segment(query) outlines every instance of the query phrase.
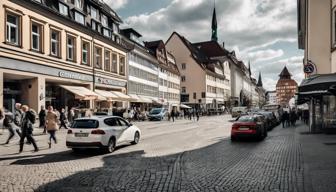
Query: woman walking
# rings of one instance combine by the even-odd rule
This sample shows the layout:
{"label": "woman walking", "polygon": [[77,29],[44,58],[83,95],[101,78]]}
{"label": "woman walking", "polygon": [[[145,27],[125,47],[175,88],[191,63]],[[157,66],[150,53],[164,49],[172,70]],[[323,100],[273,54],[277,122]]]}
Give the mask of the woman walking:
{"label": "woman walking", "polygon": [[56,132],[58,129],[57,121],[58,119],[56,114],[53,110],[53,107],[49,105],[48,110],[46,117],[46,127],[47,131],[49,134],[50,135],[48,145],[49,143],[49,148],[51,148],[51,140],[53,139],[56,145],[57,141],[56,136]]}

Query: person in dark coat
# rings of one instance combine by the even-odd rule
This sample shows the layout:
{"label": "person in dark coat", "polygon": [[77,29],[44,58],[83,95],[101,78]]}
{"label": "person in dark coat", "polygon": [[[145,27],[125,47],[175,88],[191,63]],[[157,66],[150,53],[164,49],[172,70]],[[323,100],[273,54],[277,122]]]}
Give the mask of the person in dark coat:
{"label": "person in dark coat", "polygon": [[42,128],[42,126],[44,130],[43,131],[44,134],[46,134],[46,128],[45,124],[46,120],[46,111],[43,105],[42,104],[41,109],[39,113],[39,127]]}
{"label": "person in dark coat", "polygon": [[296,122],[297,118],[297,115],[295,110],[292,110],[290,114],[290,118],[291,126],[295,127]]}
{"label": "person in dark coat", "polygon": [[60,124],[59,128],[60,130],[63,126],[65,129],[68,129],[66,123],[66,117],[65,110],[66,109],[62,108],[60,114]]}
{"label": "person in dark coat", "polygon": [[175,112],[173,108],[170,114],[171,119],[172,117],[173,123],[175,120]]}
{"label": "person in dark coat", "polygon": [[33,125],[35,122],[35,116],[34,112],[31,111],[27,105],[23,105],[22,108],[22,116],[21,125],[22,135],[20,141],[20,148],[19,152],[20,154],[23,150],[24,140],[26,137],[28,141],[34,146],[35,152],[39,151],[39,150],[36,144],[35,140],[32,135],[33,133]]}
{"label": "person in dark coat", "polygon": [[289,120],[289,115],[287,111],[284,111],[282,115],[282,118],[281,119],[283,128],[286,128],[284,127],[289,126],[287,125]]}

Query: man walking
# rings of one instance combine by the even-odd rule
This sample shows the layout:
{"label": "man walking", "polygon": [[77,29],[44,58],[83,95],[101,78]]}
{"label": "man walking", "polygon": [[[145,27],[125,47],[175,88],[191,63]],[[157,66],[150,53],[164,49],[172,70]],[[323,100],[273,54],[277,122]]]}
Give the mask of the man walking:
{"label": "man walking", "polygon": [[3,122],[3,126],[7,128],[9,132],[9,135],[7,140],[5,144],[9,144],[9,141],[14,137],[15,133],[16,132],[21,138],[21,133],[18,127],[15,126],[13,119],[13,114],[9,112],[10,113],[6,113],[2,110],[0,110],[0,119],[4,118]]}
{"label": "man walking", "polygon": [[65,124],[66,119],[65,110],[64,108],[61,109],[60,118],[60,125],[59,129],[61,129],[61,127],[65,127],[63,128],[68,129],[66,123]]}
{"label": "man walking", "polygon": [[32,135],[33,133],[33,124],[35,123],[36,115],[31,111],[27,105],[23,105],[22,108],[22,114],[21,123],[22,135],[20,141],[20,148],[19,152],[20,154],[23,150],[24,140],[26,137],[28,141],[32,144],[33,144],[35,150],[33,151],[37,152],[39,150],[34,139]]}
{"label": "man walking", "polygon": [[42,104],[41,109],[39,113],[39,127],[41,128],[43,127],[44,131],[43,129],[43,134],[46,134],[46,128],[45,124],[46,118],[46,112],[44,107]]}

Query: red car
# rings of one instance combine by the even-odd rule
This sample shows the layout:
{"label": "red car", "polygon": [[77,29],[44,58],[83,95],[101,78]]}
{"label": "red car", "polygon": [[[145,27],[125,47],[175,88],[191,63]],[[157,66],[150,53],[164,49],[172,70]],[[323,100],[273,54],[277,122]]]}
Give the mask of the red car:
{"label": "red car", "polygon": [[236,120],[236,122],[232,125],[231,134],[231,140],[234,141],[238,139],[236,138],[243,137],[253,137],[261,140],[265,138],[267,135],[267,128],[265,125],[265,121],[263,116],[259,115],[245,115],[240,117]]}

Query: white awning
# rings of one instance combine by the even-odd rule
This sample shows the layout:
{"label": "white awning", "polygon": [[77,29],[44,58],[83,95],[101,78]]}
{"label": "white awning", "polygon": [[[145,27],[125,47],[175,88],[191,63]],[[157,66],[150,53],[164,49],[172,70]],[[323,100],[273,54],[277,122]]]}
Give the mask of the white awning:
{"label": "white awning", "polygon": [[191,109],[192,107],[182,104],[180,104],[180,108]]}
{"label": "white awning", "polygon": [[73,86],[61,85],[59,86],[74,94],[76,99],[87,100],[103,99],[105,98],[103,98],[94,92],[84,87],[78,86]]}
{"label": "white awning", "polygon": [[115,98],[114,100],[121,101],[128,101],[132,100],[131,97],[121,92],[115,91],[111,91],[112,93],[118,97],[119,98]]}
{"label": "white awning", "polygon": [[145,96],[142,96],[138,95],[141,100],[142,103],[152,103],[153,102],[152,99]]}
{"label": "white awning", "polygon": [[102,96],[106,98],[107,101],[111,101],[117,98],[120,98],[111,92],[104,90],[100,90],[96,89],[95,91],[97,94]]}
{"label": "white awning", "polygon": [[136,104],[136,102],[141,103],[142,101],[140,97],[138,95],[134,94],[128,94],[129,97],[130,95],[131,101],[131,102],[135,102]]}

